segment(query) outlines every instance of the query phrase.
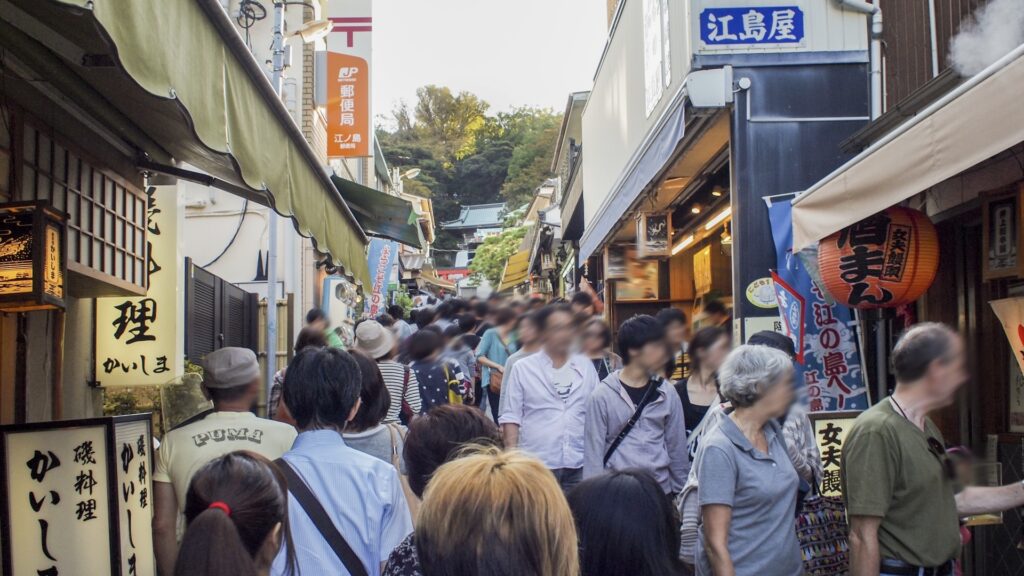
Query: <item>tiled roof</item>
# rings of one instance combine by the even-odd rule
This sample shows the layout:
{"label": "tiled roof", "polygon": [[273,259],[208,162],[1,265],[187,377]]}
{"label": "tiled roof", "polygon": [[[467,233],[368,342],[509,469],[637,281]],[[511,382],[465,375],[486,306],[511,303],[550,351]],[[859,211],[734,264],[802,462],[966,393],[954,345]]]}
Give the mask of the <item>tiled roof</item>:
{"label": "tiled roof", "polygon": [[460,213],[459,218],[443,223],[442,227],[447,229],[456,228],[471,228],[494,227],[501,227],[505,208],[505,203],[494,203],[490,204],[486,204],[463,206]]}

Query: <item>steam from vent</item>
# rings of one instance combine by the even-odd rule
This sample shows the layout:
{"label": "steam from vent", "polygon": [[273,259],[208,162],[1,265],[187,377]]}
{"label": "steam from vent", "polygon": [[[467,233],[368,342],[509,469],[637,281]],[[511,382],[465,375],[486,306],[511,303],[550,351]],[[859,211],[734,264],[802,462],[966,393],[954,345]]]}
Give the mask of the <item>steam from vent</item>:
{"label": "steam from vent", "polygon": [[1024,0],[990,0],[987,4],[978,10],[972,20],[964,21],[959,32],[951,41],[950,57],[954,68],[961,76],[968,77],[976,74],[1024,42]]}

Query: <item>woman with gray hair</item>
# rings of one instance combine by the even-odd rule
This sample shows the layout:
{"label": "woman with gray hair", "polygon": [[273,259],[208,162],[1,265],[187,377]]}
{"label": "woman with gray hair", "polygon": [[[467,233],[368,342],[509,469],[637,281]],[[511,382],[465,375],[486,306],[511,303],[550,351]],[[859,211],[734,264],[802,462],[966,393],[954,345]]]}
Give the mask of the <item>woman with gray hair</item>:
{"label": "woman with gray hair", "polygon": [[793,369],[791,360],[785,353],[765,346],[744,345],[733,350],[719,370],[721,395],[732,404],[734,410],[702,438],[698,453],[699,502],[701,507],[702,525],[697,551],[697,574],[704,576],[739,576],[769,574],[776,576],[797,576],[803,572],[800,550],[795,531],[795,510],[799,478],[788,456],[777,419],[786,413],[793,401]]}

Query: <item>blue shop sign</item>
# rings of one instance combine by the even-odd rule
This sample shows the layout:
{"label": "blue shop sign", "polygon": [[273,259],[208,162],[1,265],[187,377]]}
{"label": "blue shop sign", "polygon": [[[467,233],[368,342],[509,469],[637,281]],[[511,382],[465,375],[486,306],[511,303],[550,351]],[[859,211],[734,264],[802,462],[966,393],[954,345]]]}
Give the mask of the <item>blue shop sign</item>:
{"label": "blue shop sign", "polygon": [[804,13],[798,6],[774,6],[772,7],[753,7],[707,8],[700,13],[700,36],[704,44],[714,46],[743,45],[789,45],[802,43],[804,36]]}

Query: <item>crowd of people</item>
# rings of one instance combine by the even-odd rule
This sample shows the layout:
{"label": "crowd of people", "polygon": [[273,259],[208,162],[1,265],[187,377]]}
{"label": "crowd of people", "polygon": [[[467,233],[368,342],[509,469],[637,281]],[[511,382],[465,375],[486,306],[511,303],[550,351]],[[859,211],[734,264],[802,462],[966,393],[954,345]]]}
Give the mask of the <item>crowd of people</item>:
{"label": "crowd of people", "polygon": [[[753,334],[743,346],[732,342],[728,309],[712,303],[694,334],[684,312],[674,308],[628,318],[613,332],[586,293],[565,302],[450,299],[409,313],[397,306],[356,324],[354,347],[342,350],[321,311],[311,311],[296,341],[294,359],[273,379],[266,420],[253,413],[262,384],[256,354],[241,348],[222,348],[205,357],[203,387],[215,408],[166,434],[156,457],[154,539],[159,575],[609,576],[758,575],[796,576],[805,572],[795,524],[804,498],[822,482],[822,464],[808,415],[796,395],[793,341],[772,331]],[[906,331],[892,352],[896,391],[860,416],[846,440],[841,475],[849,522],[850,573],[859,576],[952,576],[962,543],[959,520],[963,515],[1004,510],[1024,504],[1024,484],[995,488],[957,487],[941,436],[926,414],[948,403],[967,378],[961,337],[940,324],[921,324]]]}

